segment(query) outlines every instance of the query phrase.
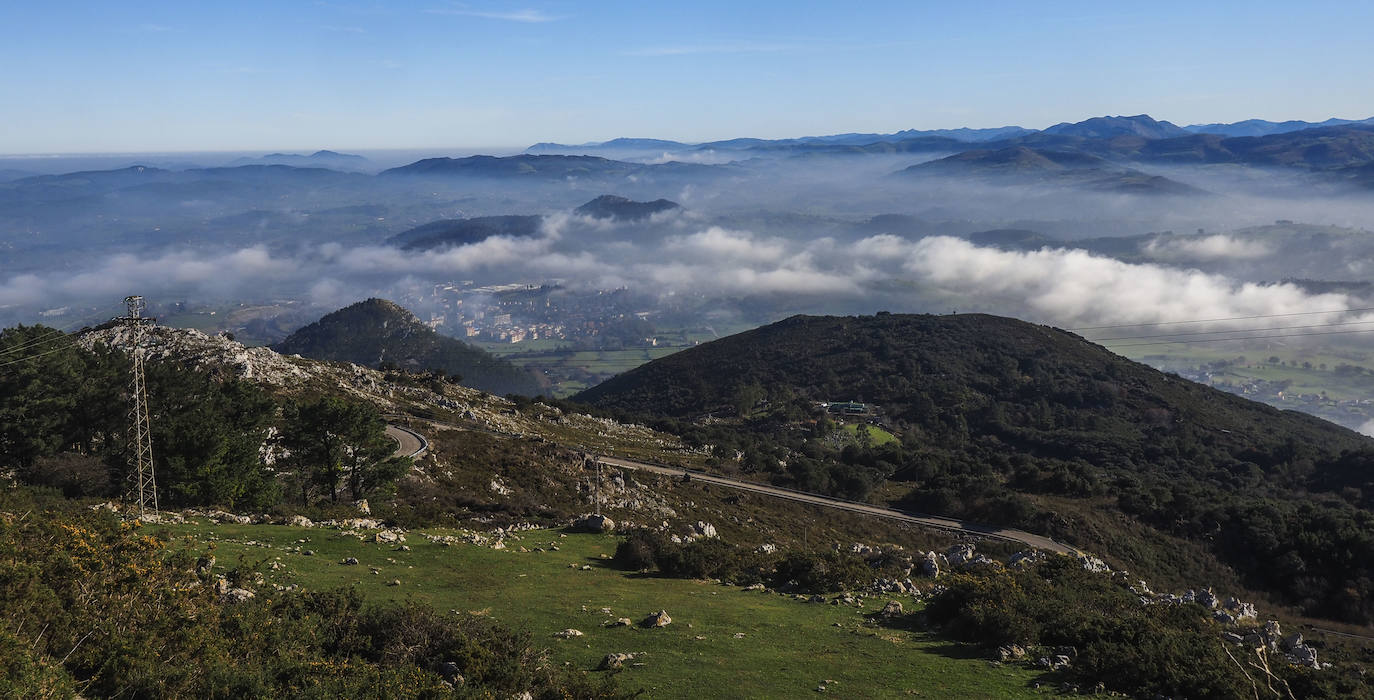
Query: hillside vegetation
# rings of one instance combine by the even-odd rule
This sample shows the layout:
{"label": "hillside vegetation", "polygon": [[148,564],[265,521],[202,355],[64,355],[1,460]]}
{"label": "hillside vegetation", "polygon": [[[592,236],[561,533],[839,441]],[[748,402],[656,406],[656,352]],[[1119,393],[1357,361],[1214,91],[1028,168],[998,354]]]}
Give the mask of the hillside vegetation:
{"label": "hillside vegetation", "polygon": [[0,628],[0,697],[29,698],[280,698],[513,697],[570,698],[628,697],[615,689],[614,680],[544,663],[543,642],[486,618],[448,615],[412,601],[378,605],[343,587],[253,591],[255,575],[250,562],[214,567],[216,557],[174,545],[142,525],[68,503],[36,501],[28,493],[7,488],[0,492],[0,606],[5,624]]}
{"label": "hillside vegetation", "polygon": [[422,323],[410,312],[390,301],[379,299],[369,299],[331,313],[293,333],[272,348],[281,354],[296,354],[318,360],[349,362],[369,367],[394,366],[408,370],[441,370],[450,375],[457,375],[463,384],[491,393],[533,395],[540,393],[540,386],[532,375],[504,360],[452,338],[440,335]]}
{"label": "hillside vegetation", "polygon": [[[779,482],[854,497],[867,497],[876,489],[909,508],[1022,526],[1097,548],[1133,567],[1170,562],[1161,576],[1196,577],[1206,562],[1182,562],[1158,534],[1194,540],[1251,586],[1314,615],[1367,624],[1374,616],[1374,523],[1370,465],[1374,465],[1374,442],[1348,430],[1306,415],[1271,408],[1136,364],[1061,330],[986,315],[918,316],[881,314],[871,317],[797,317],[657,360],[573,397],[606,409],[661,417],[658,425],[715,448],[718,464]],[[830,418],[817,416],[816,401],[869,401],[901,442],[838,449],[825,439]],[[1160,533],[1121,541],[1073,512],[1101,513],[1104,507]],[[1067,498],[1082,508],[1045,507],[1042,497]],[[706,425],[694,420],[706,415],[746,417]]]}

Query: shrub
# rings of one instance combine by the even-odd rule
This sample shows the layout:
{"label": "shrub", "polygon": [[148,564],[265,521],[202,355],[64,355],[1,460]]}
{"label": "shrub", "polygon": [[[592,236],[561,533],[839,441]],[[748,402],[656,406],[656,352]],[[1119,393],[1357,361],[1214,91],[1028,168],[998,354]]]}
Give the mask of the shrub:
{"label": "shrub", "polygon": [[647,570],[653,567],[659,550],[663,547],[664,541],[662,536],[648,529],[641,528],[630,532],[623,541],[619,542],[612,561],[619,567],[626,570],[641,571]]}

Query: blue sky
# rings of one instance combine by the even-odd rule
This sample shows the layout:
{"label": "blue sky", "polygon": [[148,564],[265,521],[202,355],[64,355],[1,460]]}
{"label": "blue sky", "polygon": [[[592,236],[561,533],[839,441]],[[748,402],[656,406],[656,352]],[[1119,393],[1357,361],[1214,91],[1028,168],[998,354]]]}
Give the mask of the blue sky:
{"label": "blue sky", "polygon": [[583,142],[633,135],[695,141],[741,136],[784,137],[827,133],[1015,124],[1037,128],[1103,114],[1149,114],[1181,124],[1251,118],[1284,119],[1364,118],[1374,115],[1374,2],[1161,2],[779,2],[596,2],[416,1],[65,2],[54,0],[0,4],[0,153],[523,147],[537,141]]}

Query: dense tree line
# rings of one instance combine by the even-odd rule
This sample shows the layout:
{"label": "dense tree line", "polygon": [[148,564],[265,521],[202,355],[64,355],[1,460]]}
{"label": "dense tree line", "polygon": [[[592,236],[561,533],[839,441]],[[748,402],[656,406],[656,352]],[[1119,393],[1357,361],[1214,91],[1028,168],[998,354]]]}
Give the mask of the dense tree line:
{"label": "dense tree line", "polygon": [[[395,444],[384,433],[385,423],[374,405],[325,395],[280,401],[257,385],[237,379],[219,379],[206,372],[171,362],[147,364],[147,391],[160,504],[166,507],[213,506],[235,509],[265,509],[287,500],[306,505],[318,500],[358,499],[388,487],[408,469],[409,459],[391,457]],[[21,326],[0,331],[0,469],[14,474],[24,483],[53,487],[72,497],[117,497],[127,489],[130,460],[129,411],[129,358],[102,345],[88,352],[52,328]]]}

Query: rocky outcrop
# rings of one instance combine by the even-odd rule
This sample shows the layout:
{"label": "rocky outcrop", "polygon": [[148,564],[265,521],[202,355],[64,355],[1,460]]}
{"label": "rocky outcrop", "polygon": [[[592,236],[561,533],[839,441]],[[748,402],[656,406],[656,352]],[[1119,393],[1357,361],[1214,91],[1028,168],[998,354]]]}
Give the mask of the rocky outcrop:
{"label": "rocky outcrop", "polygon": [[231,604],[235,604],[247,602],[255,597],[254,591],[242,588],[231,588],[222,595],[222,600]]}
{"label": "rocky outcrop", "polygon": [[[937,578],[948,565],[948,560],[942,555],[940,555],[933,551],[929,551],[921,561],[921,569],[923,574],[932,578]],[[945,566],[942,567],[941,561]]]}
{"label": "rocky outcrop", "polygon": [[[309,377],[309,373],[285,357],[267,348],[259,347],[250,348],[220,335],[211,336],[193,329],[177,329],[160,326],[151,326],[144,329],[142,345],[150,362],[173,358],[181,364],[209,371],[213,374],[230,376],[278,385],[288,385],[300,383]],[[131,329],[122,324],[81,334],[77,339],[78,344],[90,350],[99,342],[126,352],[134,346]]]}
{"label": "rocky outcrop", "polygon": [[658,628],[665,627],[672,623],[672,619],[665,610],[661,610],[651,614],[641,621],[640,626],[647,628]]}
{"label": "rocky outcrop", "polygon": [[604,515],[592,514],[585,514],[575,520],[572,524],[573,529],[584,532],[597,533],[606,533],[614,531],[616,524],[612,519]]}

